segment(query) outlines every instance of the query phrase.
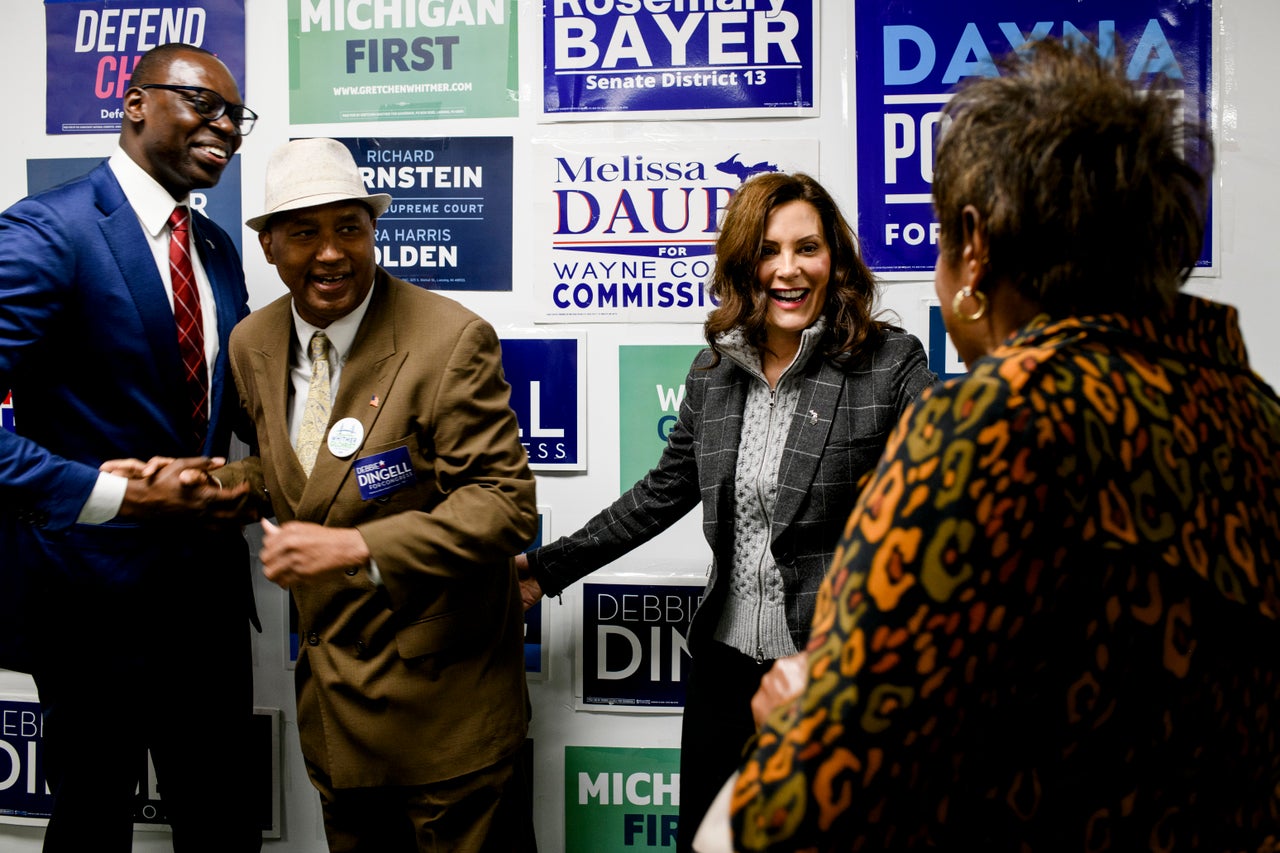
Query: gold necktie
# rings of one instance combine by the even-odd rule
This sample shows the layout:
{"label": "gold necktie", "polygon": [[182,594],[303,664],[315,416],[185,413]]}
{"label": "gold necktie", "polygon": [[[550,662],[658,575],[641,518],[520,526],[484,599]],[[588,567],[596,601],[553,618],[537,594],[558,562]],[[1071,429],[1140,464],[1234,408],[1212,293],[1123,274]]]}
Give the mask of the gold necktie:
{"label": "gold necktie", "polygon": [[326,432],[330,415],[329,341],[323,332],[317,332],[312,336],[309,346],[309,351],[312,362],[312,373],[297,441],[296,453],[305,473],[310,476],[322,441]]}

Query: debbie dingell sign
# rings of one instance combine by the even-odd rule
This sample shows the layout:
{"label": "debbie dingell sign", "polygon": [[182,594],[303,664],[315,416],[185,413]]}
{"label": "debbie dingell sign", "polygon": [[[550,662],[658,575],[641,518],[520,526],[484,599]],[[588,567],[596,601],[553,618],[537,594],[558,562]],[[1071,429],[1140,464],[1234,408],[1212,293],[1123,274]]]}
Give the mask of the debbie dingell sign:
{"label": "debbie dingell sign", "polygon": [[687,640],[692,618],[704,595],[705,583],[683,578],[646,578],[646,583],[583,583],[578,655],[578,709],[658,713],[679,713],[684,707],[685,683],[689,654]]}
{"label": "debbie dingell sign", "polygon": [[548,229],[535,273],[536,318],[540,322],[702,322],[715,304],[705,288],[714,266],[714,244],[720,217],[741,182],[756,172],[805,171],[816,176],[819,150],[817,140],[734,141],[668,143],[550,142],[536,145],[540,171],[548,180],[534,219]]}

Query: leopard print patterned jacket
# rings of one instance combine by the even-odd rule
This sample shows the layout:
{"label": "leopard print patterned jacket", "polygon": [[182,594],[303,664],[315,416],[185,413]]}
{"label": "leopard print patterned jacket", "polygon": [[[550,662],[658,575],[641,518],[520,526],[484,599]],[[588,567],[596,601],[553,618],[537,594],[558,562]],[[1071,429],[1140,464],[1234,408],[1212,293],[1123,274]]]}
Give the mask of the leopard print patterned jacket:
{"label": "leopard print patterned jacket", "polygon": [[965,376],[932,389],[905,415],[851,517],[820,596],[809,649],[810,682],[806,694],[770,717],[741,773],[731,801],[735,845],[742,850],[1270,850],[1277,846],[1280,822],[1280,399],[1250,369],[1233,308],[1182,295],[1167,317],[1037,319]]}

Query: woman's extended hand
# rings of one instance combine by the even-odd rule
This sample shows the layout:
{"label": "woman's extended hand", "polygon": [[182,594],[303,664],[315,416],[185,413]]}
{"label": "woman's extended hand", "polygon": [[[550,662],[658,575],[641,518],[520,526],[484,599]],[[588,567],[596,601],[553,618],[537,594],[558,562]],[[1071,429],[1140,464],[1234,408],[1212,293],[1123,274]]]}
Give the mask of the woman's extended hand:
{"label": "woman's extended hand", "polygon": [[808,683],[808,667],[807,652],[802,652],[778,659],[764,676],[751,702],[753,717],[758,728],[762,727],[767,717],[776,709],[794,700],[802,694]]}
{"label": "woman's extended hand", "polygon": [[526,611],[539,602],[544,595],[539,583],[533,576],[529,568],[527,554],[521,553],[514,558],[519,583],[522,602],[523,606]]}

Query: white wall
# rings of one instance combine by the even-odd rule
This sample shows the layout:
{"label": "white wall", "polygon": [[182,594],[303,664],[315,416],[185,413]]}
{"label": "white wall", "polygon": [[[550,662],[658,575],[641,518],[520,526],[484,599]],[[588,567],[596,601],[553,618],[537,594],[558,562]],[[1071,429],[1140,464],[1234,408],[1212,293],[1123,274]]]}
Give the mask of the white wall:
{"label": "white wall", "polygon": [[[532,140],[648,138],[662,140],[819,138],[822,147],[820,176],[849,214],[854,212],[851,106],[853,25],[850,0],[822,0],[820,118],[538,125],[541,75],[539,0],[520,0],[520,118],[291,126],[288,122],[286,3],[282,0],[246,0],[248,75],[245,100],[263,117],[241,150],[245,215],[258,211],[267,154],[292,135],[377,136],[511,136],[514,140],[515,279],[510,293],[450,293],[486,317],[500,330],[533,328],[532,282],[518,273],[533,269],[535,229],[520,226],[539,189],[530,178]],[[1280,5],[1273,0],[1220,0],[1216,71],[1219,82],[1218,175],[1219,277],[1194,279],[1191,289],[1238,306],[1255,369],[1273,384],[1280,381],[1280,337],[1273,330],[1280,313],[1280,255],[1276,250],[1274,207],[1280,187],[1280,111],[1275,109],[1275,32],[1280,31]],[[542,851],[563,850],[563,745],[679,746],[679,718],[605,715],[573,711],[572,607],[577,600],[573,590],[549,610],[551,678],[532,684],[539,840]],[[554,533],[570,532],[617,495],[618,472],[617,346],[701,341],[697,325],[559,326],[588,333],[588,474],[539,476],[539,504],[552,506]],[[6,97],[5,157],[0,160],[0,208],[24,196],[26,158],[104,156],[113,149],[114,136],[48,136],[44,135],[45,61],[43,4],[37,0],[8,0],[0,41],[12,81]],[[283,593],[258,576],[257,594],[266,629],[254,644],[256,704],[284,709],[285,838],[265,844],[271,853],[312,853],[325,850],[317,802],[300,760],[290,673],[283,665]],[[631,573],[703,576],[709,557],[694,516],[602,572],[611,575]],[[925,337],[923,304],[933,295],[930,280],[889,283],[883,303],[897,310],[910,330]],[[265,264],[248,229],[242,233],[252,306],[259,307],[284,291],[274,271]],[[17,853],[39,850],[40,829],[0,825],[0,849]],[[34,693],[26,677],[0,671],[0,693]],[[134,844],[137,851],[171,850],[166,834],[143,833]]]}

